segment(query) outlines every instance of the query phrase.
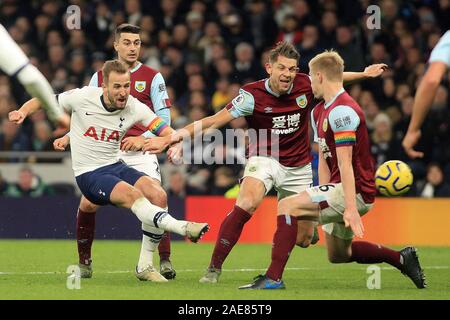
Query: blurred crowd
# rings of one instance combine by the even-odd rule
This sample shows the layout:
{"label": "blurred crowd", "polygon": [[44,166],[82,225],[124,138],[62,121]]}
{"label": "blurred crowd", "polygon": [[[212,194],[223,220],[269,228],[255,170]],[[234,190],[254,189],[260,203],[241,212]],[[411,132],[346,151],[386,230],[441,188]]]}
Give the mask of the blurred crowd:
{"label": "blurred crowd", "polygon": [[[415,91],[423,73],[430,53],[442,34],[450,28],[450,0],[397,1],[333,0],[308,1],[304,0],[171,0],[149,1],[132,0],[118,1],[63,1],[51,0],[35,1],[3,0],[0,5],[0,21],[8,30],[13,38],[48,79],[56,93],[87,85],[93,73],[101,68],[104,61],[114,57],[113,31],[117,25],[127,22],[141,26],[142,47],[140,54],[140,61],[160,71],[164,77],[172,104],[172,127],[178,128],[216,112],[237,95],[240,85],[266,77],[264,66],[268,51],[277,41],[284,40],[295,44],[301,55],[300,71],[308,74],[308,61],[323,50],[333,48],[344,58],[346,71],[362,71],[366,65],[385,62],[390,68],[380,78],[349,85],[347,89],[363,108],[365,112],[372,142],[372,152],[377,165],[389,159],[404,160],[413,168],[416,183],[410,196],[450,196],[450,154],[449,73],[442,83],[434,100],[431,112],[424,126],[420,148],[427,156],[419,161],[409,161],[400,145],[410,119]],[[52,151],[52,127],[43,113],[36,113],[19,128],[5,120],[8,112],[18,107],[29,98],[17,81],[0,73],[0,151]],[[236,193],[238,181],[243,165],[192,165],[185,168],[171,168],[166,183],[171,193],[182,197],[186,194],[215,194],[233,197]],[[68,30],[65,21],[67,7],[73,4],[81,7],[81,30]],[[366,22],[369,16],[365,9],[375,3],[381,10],[381,29],[368,29]],[[239,119],[230,124],[234,128],[245,127],[245,120]],[[234,152],[224,147],[223,154]],[[36,162],[46,160],[33,158]]]}

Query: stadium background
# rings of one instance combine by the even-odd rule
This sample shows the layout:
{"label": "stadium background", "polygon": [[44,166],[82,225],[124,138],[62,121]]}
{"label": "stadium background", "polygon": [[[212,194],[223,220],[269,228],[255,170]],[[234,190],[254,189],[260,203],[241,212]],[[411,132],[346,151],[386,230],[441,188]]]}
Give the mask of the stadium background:
{"label": "stadium background", "polygon": [[[142,27],[142,44],[140,61],[160,71],[164,77],[172,104],[172,127],[177,128],[218,111],[236,95],[241,85],[265,77],[264,65],[269,48],[281,39],[295,43],[301,55],[300,72],[308,72],[307,63],[314,55],[332,47],[344,58],[347,71],[361,71],[371,63],[387,63],[390,68],[380,77],[345,87],[364,109],[369,127],[374,159],[379,164],[389,159],[399,159],[408,163],[414,171],[415,184],[408,197],[422,197],[426,184],[433,186],[433,197],[450,197],[450,191],[450,118],[448,106],[449,73],[441,84],[424,127],[419,149],[425,151],[426,157],[418,161],[409,161],[401,147],[401,141],[408,125],[415,91],[425,69],[429,55],[442,33],[449,29],[450,1],[332,1],[279,0],[157,1],[24,1],[5,0],[0,3],[0,21],[37,67],[44,73],[57,93],[88,84],[91,75],[99,69],[104,61],[114,57],[112,30],[125,21]],[[7,113],[17,108],[29,98],[17,80],[0,73],[0,238],[73,238],[78,191],[75,186],[68,153],[52,153],[52,127],[44,113],[36,114],[19,127],[7,122]],[[230,208],[236,195],[238,178],[242,175],[242,165],[194,165],[174,167],[166,163],[164,155],[160,156],[165,187],[169,195],[169,206],[176,217],[200,217],[218,222]],[[440,200],[411,200],[406,198],[382,201],[366,229],[384,230],[375,240],[391,244],[415,243],[421,244],[450,245],[444,229],[448,224],[448,201],[439,206]],[[97,238],[114,239],[139,239],[140,233],[137,221],[116,208],[102,208],[97,225]],[[260,219],[244,231],[251,235],[245,241],[270,242],[274,223],[268,215],[273,213],[273,199],[268,199],[261,210]],[[73,3],[81,8],[81,30],[67,30],[64,18],[67,7]],[[366,7],[375,3],[381,8],[381,30],[369,30],[366,25]],[[424,237],[423,227],[417,219],[429,207],[441,223]],[[192,202],[213,200],[195,197],[212,196],[218,201],[210,207],[221,209],[204,212],[189,209]],[[403,234],[401,221],[412,221],[408,231],[413,237]],[[235,151],[224,145],[218,152],[224,156]],[[245,127],[245,121],[235,120],[230,127]],[[395,213],[398,224],[388,221]],[[262,229],[266,235],[258,237]]]}

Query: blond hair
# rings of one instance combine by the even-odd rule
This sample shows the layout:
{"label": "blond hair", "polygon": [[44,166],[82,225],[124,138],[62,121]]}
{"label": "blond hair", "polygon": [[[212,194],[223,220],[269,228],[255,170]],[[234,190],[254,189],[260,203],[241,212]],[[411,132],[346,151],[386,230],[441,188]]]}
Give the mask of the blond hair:
{"label": "blond hair", "polygon": [[326,51],[317,55],[312,59],[310,60],[309,65],[309,70],[321,71],[329,81],[343,81],[344,62],[340,55],[336,52],[331,50],[330,51]]}
{"label": "blond hair", "polygon": [[109,60],[104,63],[104,64],[102,68],[103,80],[104,83],[107,84],[109,79],[109,76],[111,72],[115,72],[121,74],[129,73],[128,67],[125,64],[118,60]]}

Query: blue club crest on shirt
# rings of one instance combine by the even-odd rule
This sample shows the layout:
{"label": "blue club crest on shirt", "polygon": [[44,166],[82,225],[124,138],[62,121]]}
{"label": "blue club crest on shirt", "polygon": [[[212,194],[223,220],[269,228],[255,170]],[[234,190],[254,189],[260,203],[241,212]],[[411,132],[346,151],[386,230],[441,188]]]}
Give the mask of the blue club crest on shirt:
{"label": "blue club crest on shirt", "polygon": [[145,90],[146,86],[146,81],[135,81],[135,90],[138,92],[143,92]]}
{"label": "blue club crest on shirt", "polygon": [[297,105],[301,108],[305,108],[307,106],[308,102],[308,101],[305,94],[302,95],[297,97],[296,100]]}

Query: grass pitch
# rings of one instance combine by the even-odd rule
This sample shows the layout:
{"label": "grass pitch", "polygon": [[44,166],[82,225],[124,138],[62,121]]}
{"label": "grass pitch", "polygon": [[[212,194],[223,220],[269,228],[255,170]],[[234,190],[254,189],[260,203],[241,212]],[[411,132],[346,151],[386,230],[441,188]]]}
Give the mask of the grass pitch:
{"label": "grass pitch", "polygon": [[[419,256],[427,277],[428,289],[417,290],[412,282],[398,271],[385,264],[381,264],[381,290],[368,290],[366,284],[368,278],[367,265],[356,264],[334,265],[327,262],[325,248],[317,246],[306,249],[296,248],[292,254],[283,277],[287,290],[257,291],[237,290],[240,285],[250,283],[253,277],[265,271],[270,261],[271,245],[260,245],[238,244],[227,259],[219,283],[213,286],[197,283],[208,264],[213,248],[212,244],[194,244],[182,242],[172,242],[172,261],[177,273],[176,279],[164,284],[138,281],[134,275],[134,267],[137,262],[140,246],[139,241],[113,241],[99,240],[95,241],[93,250],[94,266],[94,275],[92,279],[81,279],[81,288],[77,290],[67,290],[67,266],[77,263],[76,242],[63,240],[0,240],[0,299],[102,299],[213,300],[217,299],[230,300],[251,299],[249,300],[340,299],[450,299],[450,247],[442,248],[419,247]],[[159,258],[156,253],[155,265],[159,266]]]}

